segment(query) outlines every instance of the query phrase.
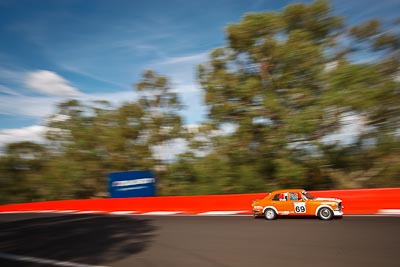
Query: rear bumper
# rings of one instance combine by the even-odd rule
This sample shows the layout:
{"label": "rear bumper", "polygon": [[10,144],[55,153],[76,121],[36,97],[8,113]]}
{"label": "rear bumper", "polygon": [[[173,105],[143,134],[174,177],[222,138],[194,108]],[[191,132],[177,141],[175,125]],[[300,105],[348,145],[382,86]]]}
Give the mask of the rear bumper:
{"label": "rear bumper", "polygon": [[263,214],[262,211],[258,210],[254,210],[253,208],[253,211],[254,215],[262,215]]}

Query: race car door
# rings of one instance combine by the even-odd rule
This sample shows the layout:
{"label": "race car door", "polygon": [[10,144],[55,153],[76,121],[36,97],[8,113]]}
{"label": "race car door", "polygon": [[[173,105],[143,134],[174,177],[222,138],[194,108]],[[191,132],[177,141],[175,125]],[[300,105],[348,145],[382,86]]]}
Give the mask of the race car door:
{"label": "race car door", "polygon": [[291,203],[289,213],[295,215],[306,215],[307,211],[307,206],[306,201],[304,201],[299,193],[295,192],[289,192],[289,196],[290,202]]}
{"label": "race car door", "polygon": [[278,210],[278,214],[281,215],[288,215],[292,209],[291,204],[288,198],[289,194],[287,193],[281,193],[276,195],[275,195],[273,199],[273,206]]}

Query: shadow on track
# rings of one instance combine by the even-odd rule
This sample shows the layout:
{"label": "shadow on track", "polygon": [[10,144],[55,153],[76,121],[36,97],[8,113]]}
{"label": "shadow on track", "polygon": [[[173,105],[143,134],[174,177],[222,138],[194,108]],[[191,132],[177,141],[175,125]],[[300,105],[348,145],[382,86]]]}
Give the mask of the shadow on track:
{"label": "shadow on track", "polygon": [[0,222],[0,252],[63,261],[69,261],[90,264],[106,264],[146,250],[152,241],[156,228],[149,219],[141,219],[128,216],[84,215],[70,215],[54,216],[50,215],[50,217],[26,218],[5,222]]}

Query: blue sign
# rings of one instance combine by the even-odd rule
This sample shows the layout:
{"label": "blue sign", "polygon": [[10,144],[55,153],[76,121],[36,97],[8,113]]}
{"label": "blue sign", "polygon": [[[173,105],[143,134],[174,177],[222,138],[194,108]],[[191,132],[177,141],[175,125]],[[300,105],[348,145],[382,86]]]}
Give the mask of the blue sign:
{"label": "blue sign", "polygon": [[109,196],[112,198],[120,198],[137,197],[154,196],[156,192],[156,179],[153,173],[149,171],[128,171],[126,172],[116,172],[108,174],[109,182]]}

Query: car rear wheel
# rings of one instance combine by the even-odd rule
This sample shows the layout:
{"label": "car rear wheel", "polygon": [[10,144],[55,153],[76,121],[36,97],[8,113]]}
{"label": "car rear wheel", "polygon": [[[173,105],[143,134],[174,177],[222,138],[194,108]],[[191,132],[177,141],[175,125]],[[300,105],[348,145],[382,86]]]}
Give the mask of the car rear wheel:
{"label": "car rear wheel", "polygon": [[277,218],[277,216],[276,212],[272,209],[269,208],[265,210],[264,213],[266,219],[269,220],[273,220]]}
{"label": "car rear wheel", "polygon": [[322,207],[318,212],[318,217],[322,220],[329,220],[333,219],[333,217],[334,215],[332,210],[327,207]]}

